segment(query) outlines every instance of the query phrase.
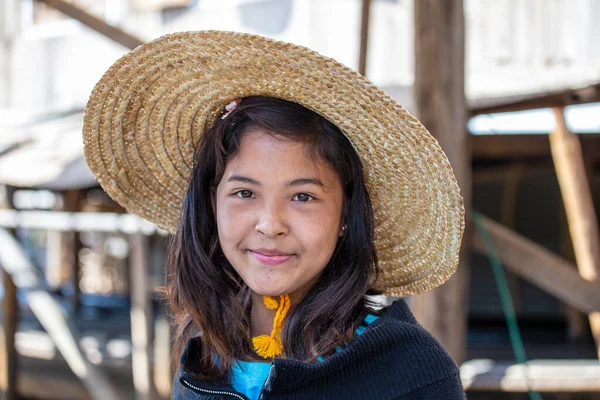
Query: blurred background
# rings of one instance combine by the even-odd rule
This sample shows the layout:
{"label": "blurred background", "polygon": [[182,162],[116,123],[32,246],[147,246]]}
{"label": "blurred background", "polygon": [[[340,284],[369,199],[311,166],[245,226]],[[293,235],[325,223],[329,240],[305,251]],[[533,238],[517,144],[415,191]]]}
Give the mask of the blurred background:
{"label": "blurred background", "polygon": [[167,399],[170,395],[169,357],[172,338],[169,313],[157,290],[164,280],[162,266],[167,235],[151,224],[127,213],[102,191],[84,162],[81,136],[83,108],[95,83],[115,60],[137,45],[172,31],[215,29],[248,32],[307,46],[362,73],[420,118],[449,155],[472,217],[468,220],[459,272],[444,286],[428,294],[407,299],[419,321],[446,346],[458,362],[469,399],[600,399],[600,283],[600,240],[598,236],[600,128],[600,1],[594,0],[112,0],[0,0],[0,265],[2,269],[2,331],[0,335],[0,389],[5,399]]}

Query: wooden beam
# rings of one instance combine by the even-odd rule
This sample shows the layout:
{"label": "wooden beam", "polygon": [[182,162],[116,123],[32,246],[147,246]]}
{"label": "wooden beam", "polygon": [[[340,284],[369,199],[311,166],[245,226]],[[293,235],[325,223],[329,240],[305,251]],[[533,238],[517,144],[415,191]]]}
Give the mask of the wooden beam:
{"label": "wooden beam", "polygon": [[148,293],[148,256],[149,249],[148,238],[142,234],[137,233],[130,235],[130,281],[131,311],[132,364],[133,378],[136,395],[136,400],[149,400],[154,399],[155,393],[153,382],[151,358],[152,328],[152,305]]}
{"label": "wooden beam", "polygon": [[63,0],[39,0],[74,19],[75,19],[99,33],[130,49],[133,49],[144,43],[142,40],[128,33],[117,27],[108,24],[103,20],[74,5]]}
{"label": "wooden beam", "polygon": [[70,319],[65,316],[60,305],[43,287],[38,271],[32,264],[16,239],[6,229],[0,228],[0,266],[11,275],[17,287],[27,292],[27,300],[30,308],[53,341],[74,373],[82,382],[94,399],[118,399],[117,392],[112,385],[93,363],[89,362],[80,346],[81,335]]}
{"label": "wooden beam", "polygon": [[[482,217],[483,225],[486,230],[490,232],[499,257],[506,269],[520,276],[566,303],[586,313],[600,311],[600,284],[596,282],[591,282],[582,278],[575,269],[575,266],[542,246],[486,217]],[[488,250],[478,230],[475,230],[473,237],[473,249],[482,254],[488,255]]]}
{"label": "wooden beam", "polygon": [[600,364],[594,360],[533,360],[525,364],[517,364],[509,362],[495,361],[486,359],[470,360],[462,364],[460,368],[463,387],[470,392],[477,391],[526,392],[533,390],[538,392],[569,393],[600,392]]}
{"label": "wooden beam", "polygon": [[[415,80],[413,88],[414,102],[417,117],[438,141],[449,159],[460,187],[466,210],[470,210],[471,200],[471,154],[466,127],[467,121],[467,109],[464,88],[465,23],[462,0],[420,0],[414,2],[415,50]],[[467,215],[466,225],[458,270],[448,282],[435,290],[411,298],[411,307],[417,318],[442,344],[459,364],[464,359],[466,351],[466,304],[468,297],[468,279],[469,275],[468,256],[468,247],[471,225]]]}
{"label": "wooden beam", "polygon": [[371,0],[362,0],[361,17],[360,43],[359,58],[359,62],[358,71],[361,75],[366,76],[366,72],[368,49],[369,23],[370,16]]}
{"label": "wooden beam", "polygon": [[529,135],[472,135],[472,144],[473,158],[483,160],[518,158],[545,157],[551,154],[547,135],[543,134]]}
{"label": "wooden beam", "polygon": [[12,229],[19,228],[64,231],[87,232],[120,232],[129,234],[139,232],[149,235],[155,233],[166,235],[167,233],[151,223],[135,215],[129,214],[81,212],[75,213],[51,211],[27,211],[5,210],[0,210],[0,227]]}
{"label": "wooden beam", "polygon": [[[52,359],[45,359],[23,355],[20,359],[22,367],[19,375],[18,388],[22,400],[94,400],[83,385],[75,378],[69,368],[60,356]],[[109,373],[114,379],[114,383],[120,399],[132,400],[134,395],[131,380],[131,368],[121,364],[123,360],[115,364],[111,363],[107,365],[102,362],[98,365],[105,372]],[[171,399],[166,397],[162,400]]]}
{"label": "wooden beam", "polygon": [[[472,152],[474,160],[483,160],[488,161],[498,159],[513,159],[540,158],[551,157],[551,151],[548,134],[512,134],[510,135],[471,135],[470,139],[472,144]],[[600,160],[600,134],[580,134],[579,137],[584,148],[589,149],[592,163]]]}
{"label": "wooden beam", "polygon": [[[482,183],[493,181],[500,182],[504,182],[507,178],[507,174],[510,174],[510,170],[512,167],[513,162],[509,162],[489,165],[481,164],[473,164],[473,184]],[[537,178],[545,176],[555,176],[555,170],[552,164],[551,160],[519,160],[518,163],[522,166],[521,179],[526,179]]]}
{"label": "wooden beam", "polygon": [[[556,130],[550,134],[550,142],[558,179],[566,212],[570,232],[578,268],[582,277],[589,281],[598,281],[600,268],[600,237],[597,218],[584,164],[581,147],[578,137],[570,132],[567,128],[563,108],[555,108]],[[589,315],[590,324],[597,348],[597,355],[600,359],[600,312],[594,312]]]}
{"label": "wooden beam", "polygon": [[478,100],[471,105],[470,110],[471,116],[483,114],[519,111],[544,108],[557,107],[564,107],[569,105],[600,102],[600,82],[587,87],[527,95],[519,95],[512,98],[483,100]]}
{"label": "wooden beam", "polygon": [[[93,400],[85,388],[77,380],[72,378],[72,373],[67,369],[65,372],[63,365],[58,365],[54,362],[49,365],[44,365],[47,369],[44,371],[32,371],[31,364],[40,360],[34,359],[23,358],[24,367],[24,371],[20,374],[18,384],[19,393],[26,399],[49,400],[63,400],[67,399],[88,400]],[[128,398],[121,395],[120,398]]]}
{"label": "wooden beam", "polygon": [[[79,400],[92,399],[84,386],[74,375],[47,333],[35,330],[21,331],[17,334],[16,346],[20,363],[19,368],[18,391],[23,400],[28,399],[49,400],[54,399],[58,400],[75,399]],[[89,357],[93,353],[95,357],[94,363],[104,374],[109,374],[115,389],[119,391],[118,395],[120,399],[133,399],[134,395],[132,381],[131,358],[125,354],[112,354],[109,350],[114,338],[103,335],[99,339],[97,352],[90,353],[88,343],[84,340],[84,347]],[[90,337],[85,334],[84,339]],[[37,385],[31,384],[37,381]]]}

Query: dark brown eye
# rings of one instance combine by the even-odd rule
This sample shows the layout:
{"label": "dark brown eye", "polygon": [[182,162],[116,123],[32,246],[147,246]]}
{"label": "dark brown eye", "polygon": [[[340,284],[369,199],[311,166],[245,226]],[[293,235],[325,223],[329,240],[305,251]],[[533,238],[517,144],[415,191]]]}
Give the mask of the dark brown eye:
{"label": "dark brown eye", "polygon": [[293,199],[296,201],[306,202],[314,199],[313,198],[311,195],[304,193],[298,193]]}
{"label": "dark brown eye", "polygon": [[254,194],[251,191],[247,190],[241,190],[237,192],[236,191],[235,195],[241,198],[252,198]]}

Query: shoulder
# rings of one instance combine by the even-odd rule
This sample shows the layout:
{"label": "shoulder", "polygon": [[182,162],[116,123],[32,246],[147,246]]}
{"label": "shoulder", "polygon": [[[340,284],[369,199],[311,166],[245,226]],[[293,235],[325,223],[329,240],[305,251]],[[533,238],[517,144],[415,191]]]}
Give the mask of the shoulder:
{"label": "shoulder", "polygon": [[415,318],[404,300],[400,299],[396,301],[383,312],[380,317],[371,324],[365,335],[368,333],[374,345],[383,353],[391,354],[405,362],[410,362],[410,365],[428,367],[436,366],[439,370],[451,373],[458,371],[458,367],[452,358],[439,342],[425,329],[419,323]]}
{"label": "shoulder", "polygon": [[292,360],[274,360],[275,366],[270,384],[270,389],[277,393],[284,392],[297,394],[297,398],[333,398],[335,392],[335,398],[403,400],[438,398],[453,400],[464,399],[464,393],[459,376],[459,370],[456,364],[440,344],[417,322],[404,301],[400,300],[389,307],[358,336],[341,351],[317,364],[307,364]]}
{"label": "shoulder", "polygon": [[358,353],[362,353],[371,359],[371,363],[377,366],[376,373],[380,375],[377,379],[380,384],[396,384],[403,381],[407,393],[418,390],[422,390],[431,385],[434,389],[438,384],[444,386],[448,384],[456,386],[458,390],[462,391],[459,375],[459,368],[452,358],[439,342],[417,322],[404,300],[398,300],[385,310],[379,318],[372,323],[362,336],[357,337],[353,345]]}

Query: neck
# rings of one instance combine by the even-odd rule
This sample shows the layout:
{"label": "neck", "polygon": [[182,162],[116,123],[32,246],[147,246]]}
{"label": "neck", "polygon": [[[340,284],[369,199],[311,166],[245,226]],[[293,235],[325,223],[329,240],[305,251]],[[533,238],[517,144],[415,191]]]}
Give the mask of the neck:
{"label": "neck", "polygon": [[263,296],[252,292],[252,303],[250,327],[252,337],[262,335],[271,335],[273,327],[273,322],[277,310],[270,310],[264,305]]}
{"label": "neck", "polygon": [[[272,310],[267,308],[264,303],[262,295],[252,292],[251,297],[252,301],[251,322],[250,320],[251,330],[251,337],[262,335],[271,335],[273,327],[274,320],[277,310]],[[290,309],[287,314],[290,315],[295,307],[301,300],[306,293],[306,291],[297,291],[297,292],[290,294]],[[274,296],[275,300],[279,303],[279,296]]]}

